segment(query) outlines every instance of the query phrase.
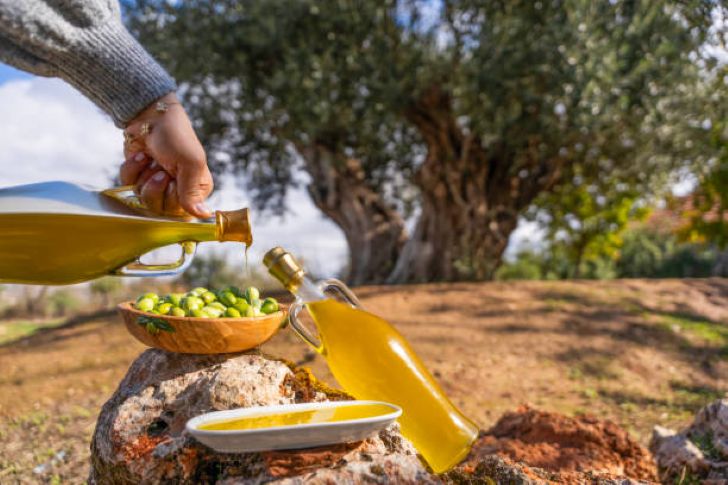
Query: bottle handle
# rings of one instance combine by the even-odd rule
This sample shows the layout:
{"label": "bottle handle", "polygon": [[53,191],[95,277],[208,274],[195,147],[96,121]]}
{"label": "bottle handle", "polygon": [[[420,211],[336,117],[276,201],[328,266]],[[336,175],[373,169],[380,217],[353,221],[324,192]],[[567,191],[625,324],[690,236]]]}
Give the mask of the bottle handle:
{"label": "bottle handle", "polygon": [[190,265],[193,259],[196,249],[197,243],[193,241],[186,241],[178,243],[182,250],[181,254],[178,260],[174,262],[165,264],[147,264],[138,259],[124,266],[114,270],[112,274],[120,276],[140,276],[147,277],[170,276],[178,274],[186,270]]}
{"label": "bottle handle", "polygon": [[[320,353],[323,351],[323,345],[321,341],[313,336],[305,326],[298,320],[298,315],[304,307],[304,303],[298,297],[289,309],[289,321],[293,330],[298,334],[298,336]],[[358,299],[345,283],[337,279],[328,279],[320,282],[319,287],[324,293],[329,292],[336,292],[344,302],[355,308],[363,308]]]}
{"label": "bottle handle", "polygon": [[111,198],[130,208],[141,211],[146,211],[147,207],[135,193],[133,184],[106,189],[100,192],[101,194]]}
{"label": "bottle handle", "polygon": [[298,318],[298,315],[304,307],[304,303],[299,299],[296,300],[289,308],[289,320],[291,327],[300,338],[320,353],[323,351],[323,345],[321,341],[313,337],[306,327],[302,324]]}
{"label": "bottle handle", "polygon": [[355,294],[351,291],[347,285],[340,280],[332,278],[321,281],[320,285],[321,289],[324,293],[333,291],[339,295],[346,303],[355,308],[362,308],[362,306]]}

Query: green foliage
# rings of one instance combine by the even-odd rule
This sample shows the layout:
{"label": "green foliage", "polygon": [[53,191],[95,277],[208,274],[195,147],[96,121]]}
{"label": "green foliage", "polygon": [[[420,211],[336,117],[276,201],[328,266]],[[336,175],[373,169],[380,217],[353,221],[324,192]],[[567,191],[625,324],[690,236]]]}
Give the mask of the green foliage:
{"label": "green foliage", "polygon": [[543,269],[544,260],[537,254],[529,250],[519,252],[514,261],[505,263],[496,271],[496,280],[532,280],[545,279]]}
{"label": "green foliage", "polygon": [[622,277],[672,278],[691,277],[704,277],[712,275],[712,270],[718,255],[716,249],[701,244],[681,243],[676,236],[647,229],[636,229],[626,233],[616,266],[617,274]]}
{"label": "green foliage", "polygon": [[202,287],[209,288],[220,288],[225,287],[239,280],[242,270],[238,271],[233,270],[229,265],[224,255],[211,253],[209,256],[196,256],[190,266],[180,277],[181,281],[186,288]]}
{"label": "green foliage", "polygon": [[[346,177],[370,190],[369,201],[378,197],[407,217],[420,208],[413,245],[432,244],[435,253],[427,263],[448,265],[446,270],[429,272],[443,278],[487,277],[499,260],[516,219],[542,193],[536,206],[551,217],[554,234],[572,227],[570,214],[580,225],[567,234],[567,258],[595,260],[615,253],[619,235],[637,200],[660,192],[673,170],[706,162],[714,152],[702,123],[713,95],[705,85],[716,65],[702,46],[710,41],[711,11],[722,6],[700,0],[619,0],[611,2],[514,0],[509,2],[388,0],[380,2],[293,0],[209,1],[131,0],[127,2],[129,26],[183,84],[185,101],[210,150],[215,170],[245,174],[257,208],[283,212],[286,192],[303,168],[311,177],[310,192],[318,202],[334,195],[332,186],[314,187],[326,177]],[[359,226],[348,227],[339,213],[327,212],[346,232],[350,241],[360,241]],[[434,224],[459,236],[441,240],[425,228]],[[362,170],[342,170],[353,159]],[[332,176],[321,167],[337,166]],[[409,258],[417,251],[402,251]]]}
{"label": "green foliage", "polygon": [[47,298],[46,312],[53,316],[64,316],[76,311],[82,307],[82,303],[74,293],[69,290],[61,289],[52,292]]}
{"label": "green foliage", "polygon": [[592,255],[583,259],[578,273],[573,266],[574,261],[569,248],[563,244],[550,245],[540,252],[528,251],[520,252],[514,260],[504,263],[498,271],[496,277],[501,280],[518,279],[569,279],[576,273],[584,278],[593,279],[628,278],[672,278],[726,276],[725,270],[716,271],[720,251],[713,247],[700,244],[680,242],[677,236],[659,232],[640,226],[636,226],[622,232],[620,236],[621,243],[616,248],[614,253]]}
{"label": "green foliage", "polygon": [[107,307],[110,305],[110,299],[122,289],[123,285],[121,279],[117,277],[110,276],[100,278],[91,282],[89,288],[91,294],[100,299],[102,306]]}
{"label": "green foliage", "polygon": [[143,327],[151,334],[155,335],[162,331],[170,333],[176,332],[176,330],[167,322],[164,319],[146,316],[139,316],[136,323]]}
{"label": "green foliage", "polygon": [[[536,212],[536,218],[541,217],[541,222],[547,229],[546,239],[550,242],[552,255],[557,252],[566,259],[571,272],[570,277],[609,277],[608,261],[616,258],[623,241],[623,234],[629,222],[645,218],[649,211],[641,205],[636,192],[624,189],[624,184],[615,184],[608,182],[599,187],[595,184],[585,185],[560,186],[537,203],[548,208],[547,212],[540,209]],[[581,274],[585,264],[588,274]]]}
{"label": "green foliage", "polygon": [[262,289],[274,288],[279,289],[278,283],[251,263],[247,268],[243,265],[237,267],[232,266],[224,254],[210,253],[205,255],[198,254],[189,267],[179,278],[179,287],[185,290],[198,287],[213,288],[224,288],[231,285],[245,287],[253,286]]}
{"label": "green foliage", "polygon": [[[728,247],[728,123],[723,121],[715,125],[713,132],[713,144],[719,151],[717,157],[706,164],[706,169],[698,172],[699,184],[692,197],[692,207],[685,210],[683,216],[687,218],[688,222],[681,232],[682,238],[694,242],[703,242],[708,241],[722,248]],[[726,68],[726,76],[728,76],[728,68]]]}

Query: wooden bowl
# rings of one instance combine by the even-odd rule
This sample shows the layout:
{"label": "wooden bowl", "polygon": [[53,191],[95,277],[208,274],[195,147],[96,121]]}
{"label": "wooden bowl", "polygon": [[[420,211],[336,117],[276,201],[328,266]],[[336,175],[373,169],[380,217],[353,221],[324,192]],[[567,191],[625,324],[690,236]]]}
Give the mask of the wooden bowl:
{"label": "wooden bowl", "polygon": [[[136,310],[132,301],[120,303],[117,308],[122,316],[128,331],[138,340],[148,346],[173,352],[197,354],[213,354],[239,352],[256,347],[270,339],[287,321],[287,310],[283,308],[275,313],[259,317],[227,318],[212,318],[178,317],[166,315],[157,315]],[[139,323],[140,316],[163,320],[173,331],[162,330],[153,334],[146,330],[146,326]]]}

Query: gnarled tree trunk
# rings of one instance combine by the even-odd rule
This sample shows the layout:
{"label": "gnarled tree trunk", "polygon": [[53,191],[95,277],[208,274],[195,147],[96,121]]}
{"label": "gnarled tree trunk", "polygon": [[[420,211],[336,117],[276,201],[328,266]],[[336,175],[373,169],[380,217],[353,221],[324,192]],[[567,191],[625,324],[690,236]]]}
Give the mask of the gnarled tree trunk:
{"label": "gnarled tree trunk", "polygon": [[354,159],[337,160],[328,149],[319,145],[308,147],[298,148],[304,159],[306,171],[310,174],[312,180],[308,187],[308,191],[315,205],[341,228],[345,235],[349,250],[349,262],[347,282],[353,285],[384,283],[391,272],[398,258],[406,237],[404,221],[397,211],[388,205],[381,195],[374,191],[366,184],[364,174],[359,162]]}
{"label": "gnarled tree trunk", "polygon": [[428,155],[419,170],[415,181],[421,192],[421,211],[414,233],[405,245],[388,282],[395,283],[491,279],[500,264],[511,233],[515,230],[519,213],[526,208],[539,192],[551,186],[558,176],[559,166],[558,161],[520,160],[517,168],[505,148],[496,147],[486,154],[478,137],[461,129],[455,119],[449,94],[436,86],[423,94],[406,113],[407,118],[418,128],[428,146]]}

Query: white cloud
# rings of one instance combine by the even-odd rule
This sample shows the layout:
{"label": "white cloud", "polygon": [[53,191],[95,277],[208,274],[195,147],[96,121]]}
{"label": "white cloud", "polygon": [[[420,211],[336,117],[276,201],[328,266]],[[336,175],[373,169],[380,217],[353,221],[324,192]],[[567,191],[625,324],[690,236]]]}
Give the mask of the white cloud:
{"label": "white cloud", "polygon": [[[0,85],[0,175],[0,186],[7,186],[51,180],[64,180],[100,188],[107,188],[122,159],[122,135],[106,115],[71,87],[56,79],[32,78],[5,82]],[[343,235],[334,224],[323,218],[303,191],[294,191],[290,196],[291,213],[284,218],[268,218],[262,220],[253,212],[252,217],[255,243],[250,252],[250,264],[259,263],[264,251],[278,244],[301,256],[316,273],[332,276],[340,270],[346,260],[347,250]],[[232,183],[217,192],[210,202],[212,207],[223,209],[236,209],[250,204],[244,192]],[[242,255],[234,244],[223,244],[222,249],[242,263]],[[220,244],[202,244],[199,254],[221,250]]]}

